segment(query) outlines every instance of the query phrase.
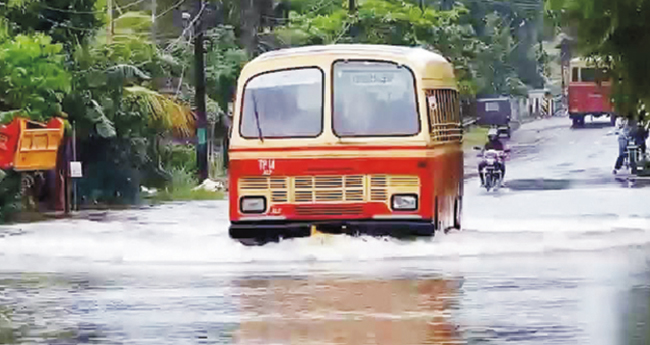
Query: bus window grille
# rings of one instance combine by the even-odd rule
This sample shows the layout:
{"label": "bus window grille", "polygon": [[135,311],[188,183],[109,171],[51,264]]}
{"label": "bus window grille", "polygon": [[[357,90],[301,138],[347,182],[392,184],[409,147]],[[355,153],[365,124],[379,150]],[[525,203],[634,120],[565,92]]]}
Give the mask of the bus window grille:
{"label": "bus window grille", "polygon": [[429,111],[429,116],[431,128],[431,138],[437,142],[458,142],[462,140],[462,128],[460,118],[460,108],[458,92],[454,90],[442,89],[426,90]]}

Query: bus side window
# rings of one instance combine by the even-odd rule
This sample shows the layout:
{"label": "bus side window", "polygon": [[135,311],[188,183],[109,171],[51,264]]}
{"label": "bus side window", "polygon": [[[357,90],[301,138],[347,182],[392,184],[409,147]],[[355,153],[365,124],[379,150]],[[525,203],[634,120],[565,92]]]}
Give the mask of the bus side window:
{"label": "bus side window", "polygon": [[582,68],[581,71],[581,81],[584,82],[589,82],[591,83],[596,82],[596,69],[594,68]]}
{"label": "bus side window", "polygon": [[572,82],[578,82],[579,80],[579,69],[576,67],[575,66],[572,70]]}

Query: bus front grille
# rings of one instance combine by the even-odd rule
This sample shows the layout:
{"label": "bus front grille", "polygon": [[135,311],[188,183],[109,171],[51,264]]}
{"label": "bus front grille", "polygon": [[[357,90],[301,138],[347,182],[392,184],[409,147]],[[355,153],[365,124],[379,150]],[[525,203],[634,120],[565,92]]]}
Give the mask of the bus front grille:
{"label": "bus front grille", "polygon": [[391,194],[399,192],[406,192],[419,194],[420,180],[418,176],[406,175],[340,175],[336,176],[256,177],[244,177],[239,180],[239,195],[261,195],[267,197],[271,203],[294,203],[298,204],[331,203],[388,202]]}
{"label": "bus front grille", "polygon": [[358,205],[298,205],[295,209],[296,215],[303,216],[326,216],[349,215],[360,215],[364,212],[362,206]]}

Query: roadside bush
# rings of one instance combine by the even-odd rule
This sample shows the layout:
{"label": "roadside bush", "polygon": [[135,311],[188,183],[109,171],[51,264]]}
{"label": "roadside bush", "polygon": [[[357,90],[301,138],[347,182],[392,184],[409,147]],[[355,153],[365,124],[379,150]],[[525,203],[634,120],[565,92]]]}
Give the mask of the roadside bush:
{"label": "roadside bush", "polygon": [[201,200],[206,200],[223,199],[223,193],[203,190],[193,190],[198,184],[198,179],[195,177],[196,173],[183,168],[171,168],[171,180],[166,189],[152,197],[153,200],[158,201],[178,201]]}
{"label": "roadside bush", "polygon": [[7,172],[7,174],[0,182],[0,223],[7,222],[16,212],[20,211],[20,175],[12,172]]}
{"label": "roadside bush", "polygon": [[171,169],[183,169],[193,173],[197,171],[196,151],[194,145],[188,144],[186,145],[172,144],[166,146],[163,155],[163,165],[171,171]]}

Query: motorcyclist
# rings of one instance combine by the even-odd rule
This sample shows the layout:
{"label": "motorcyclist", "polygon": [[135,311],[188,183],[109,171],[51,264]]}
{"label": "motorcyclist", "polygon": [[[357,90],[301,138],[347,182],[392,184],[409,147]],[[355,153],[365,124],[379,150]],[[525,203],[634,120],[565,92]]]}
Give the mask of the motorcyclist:
{"label": "motorcyclist", "polygon": [[[499,139],[498,132],[496,128],[491,128],[488,132],[488,142],[485,144],[482,152],[489,150],[504,151],[505,149],[504,145]],[[482,187],[485,184],[484,177],[482,173],[483,169],[487,166],[487,162],[484,158],[479,164],[478,169]],[[503,178],[505,175],[505,163],[498,159],[495,163],[496,166],[501,172]]]}

